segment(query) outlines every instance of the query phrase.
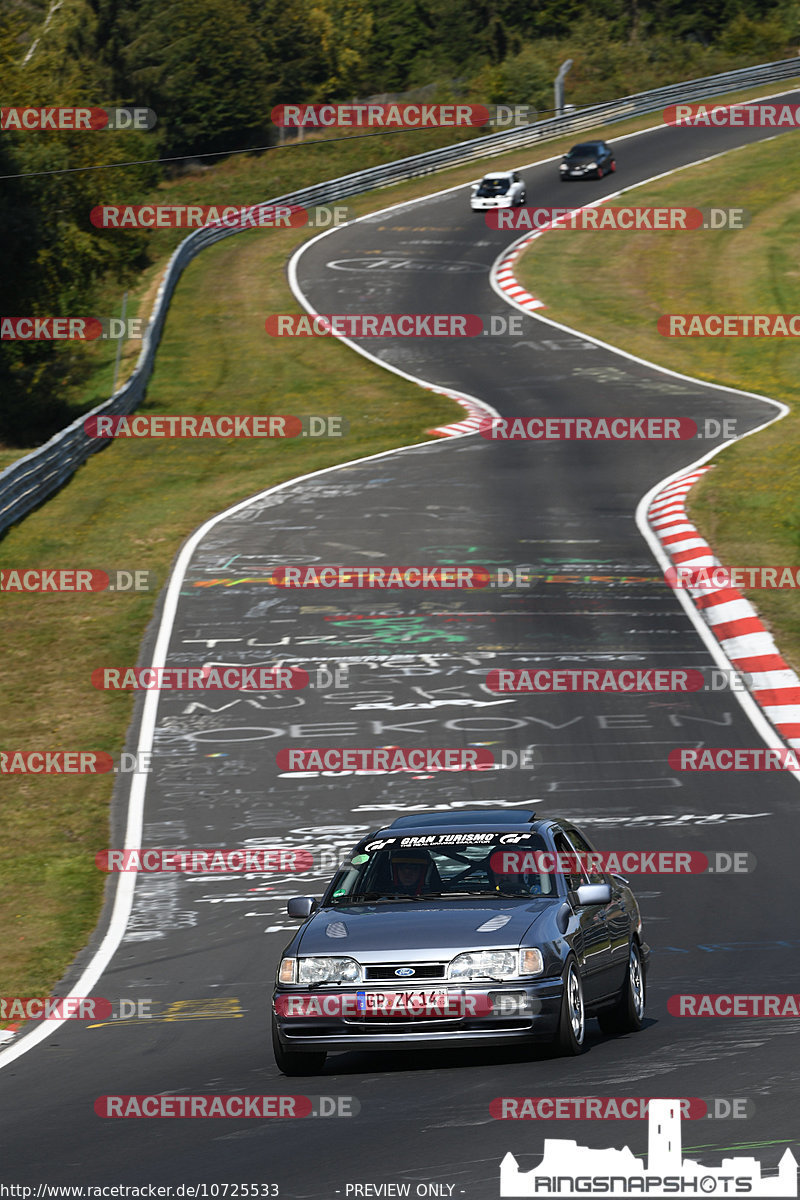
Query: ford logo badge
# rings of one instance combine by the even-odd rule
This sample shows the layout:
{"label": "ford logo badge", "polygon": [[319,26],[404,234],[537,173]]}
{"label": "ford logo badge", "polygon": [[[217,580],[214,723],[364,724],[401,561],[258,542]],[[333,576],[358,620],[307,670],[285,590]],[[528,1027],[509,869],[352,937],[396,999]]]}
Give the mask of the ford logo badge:
{"label": "ford logo badge", "polygon": [[402,967],[395,970],[395,976],[406,977],[415,975],[415,969],[410,967]]}

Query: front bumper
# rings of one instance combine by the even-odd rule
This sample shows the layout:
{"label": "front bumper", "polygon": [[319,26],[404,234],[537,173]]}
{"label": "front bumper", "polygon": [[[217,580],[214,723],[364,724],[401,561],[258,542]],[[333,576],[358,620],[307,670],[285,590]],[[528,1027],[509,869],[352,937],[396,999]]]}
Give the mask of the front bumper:
{"label": "front bumper", "polygon": [[[331,1010],[346,1008],[349,1014],[285,1015],[286,997],[310,995],[301,989],[278,989],[273,996],[273,1014],[280,1040],[285,1049],[298,1051],[331,1050],[408,1045],[442,1047],[468,1043],[472,1045],[494,1045],[551,1038],[556,1031],[559,1021],[563,983],[559,976],[534,982],[436,987],[435,991],[447,994],[451,1002],[448,1007],[464,1014],[440,1018],[433,1016],[368,1016],[358,1014],[358,994],[367,991],[386,998],[397,989],[359,988],[327,989],[316,993],[322,1009],[326,998],[335,995],[339,1003],[328,1003]],[[474,1001],[466,1004],[464,997]]]}

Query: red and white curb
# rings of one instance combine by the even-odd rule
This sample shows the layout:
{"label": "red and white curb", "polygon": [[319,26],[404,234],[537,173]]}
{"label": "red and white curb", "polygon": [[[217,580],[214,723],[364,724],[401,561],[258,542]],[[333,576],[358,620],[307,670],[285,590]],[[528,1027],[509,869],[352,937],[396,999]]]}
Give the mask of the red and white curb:
{"label": "red and white curb", "polygon": [[[782,738],[793,748],[800,748],[800,679],[782,657],[754,607],[736,588],[704,585],[686,588],[728,658],[736,669],[752,676],[751,695]],[[674,479],[655,495],[648,508],[647,520],[674,566],[708,567],[721,565],[710,547],[687,517],[684,500],[692,487],[712,467],[702,466]]]}
{"label": "red and white curb", "polygon": [[543,301],[536,298],[518,283],[514,273],[514,264],[520,255],[542,231],[537,231],[514,245],[514,247],[500,261],[494,273],[494,277],[498,286],[506,296],[527,311],[537,311],[546,307]]}
{"label": "red and white curb", "polygon": [[424,432],[429,434],[444,437],[462,436],[477,432],[488,415],[486,406],[472,400],[461,394],[447,389],[427,385],[426,389],[436,394],[445,396],[456,401],[467,412],[468,416],[460,421],[437,427],[428,429]]}

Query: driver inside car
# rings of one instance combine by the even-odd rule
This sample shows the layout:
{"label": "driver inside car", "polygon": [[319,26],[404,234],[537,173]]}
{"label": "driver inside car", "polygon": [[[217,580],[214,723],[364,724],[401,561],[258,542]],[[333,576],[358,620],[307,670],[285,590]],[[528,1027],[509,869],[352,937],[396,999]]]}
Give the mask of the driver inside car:
{"label": "driver inside car", "polygon": [[424,849],[402,849],[393,851],[391,855],[391,877],[393,890],[397,893],[409,895],[418,895],[424,890],[440,890],[441,884],[436,867],[428,851]]}

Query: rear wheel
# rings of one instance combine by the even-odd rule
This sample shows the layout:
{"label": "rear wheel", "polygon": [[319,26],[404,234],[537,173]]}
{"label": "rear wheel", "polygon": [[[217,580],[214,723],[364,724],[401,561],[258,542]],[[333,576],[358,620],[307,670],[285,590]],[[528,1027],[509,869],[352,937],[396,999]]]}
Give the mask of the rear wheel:
{"label": "rear wheel", "polygon": [[316,1075],[322,1072],[327,1056],[325,1051],[305,1052],[289,1051],[284,1048],[279,1038],[275,1019],[273,1016],[272,1027],[272,1042],[276,1063],[280,1071],[287,1076],[301,1076]]}
{"label": "rear wheel", "polygon": [[563,977],[563,989],[559,1023],[553,1043],[557,1053],[568,1056],[574,1056],[582,1053],[584,1049],[585,1029],[585,1015],[582,983],[577,963],[574,959],[569,959]]}
{"label": "rear wheel", "polygon": [[598,1021],[603,1032],[613,1034],[640,1031],[643,1025],[645,1008],[646,992],[645,980],[640,951],[637,942],[631,944],[627,973],[618,1000],[614,1007],[598,1014]]}
{"label": "rear wheel", "polygon": [[616,164],[615,160],[612,159],[610,166],[610,170],[612,173],[616,171]]}

